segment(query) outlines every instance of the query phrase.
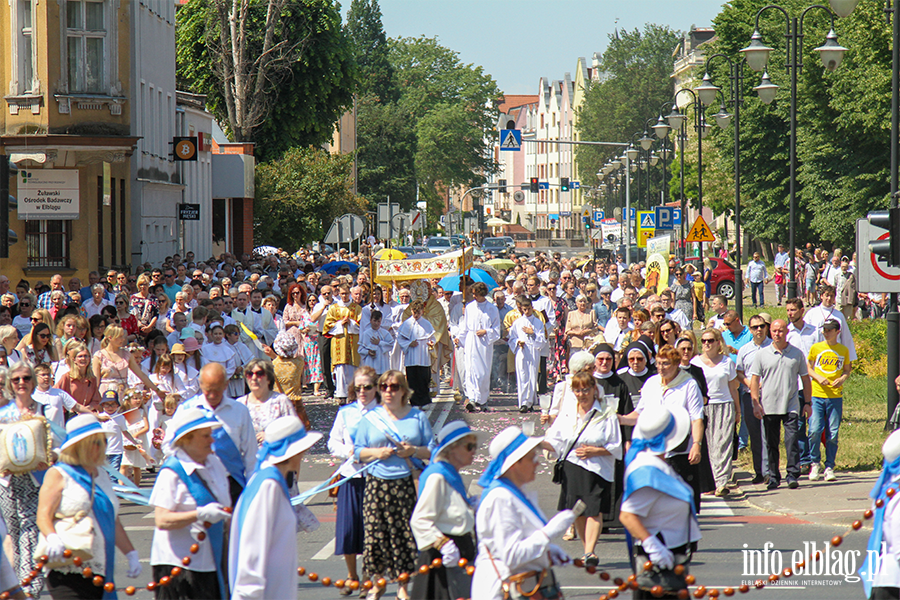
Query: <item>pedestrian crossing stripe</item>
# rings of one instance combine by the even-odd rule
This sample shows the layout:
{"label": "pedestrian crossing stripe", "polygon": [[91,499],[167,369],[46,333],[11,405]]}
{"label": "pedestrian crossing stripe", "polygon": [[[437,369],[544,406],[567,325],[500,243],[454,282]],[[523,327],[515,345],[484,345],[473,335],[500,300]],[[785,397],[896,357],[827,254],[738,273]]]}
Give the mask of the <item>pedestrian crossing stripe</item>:
{"label": "pedestrian crossing stripe", "polygon": [[702,215],[698,215],[697,219],[685,239],[686,242],[714,242],[715,238],[711,230]]}

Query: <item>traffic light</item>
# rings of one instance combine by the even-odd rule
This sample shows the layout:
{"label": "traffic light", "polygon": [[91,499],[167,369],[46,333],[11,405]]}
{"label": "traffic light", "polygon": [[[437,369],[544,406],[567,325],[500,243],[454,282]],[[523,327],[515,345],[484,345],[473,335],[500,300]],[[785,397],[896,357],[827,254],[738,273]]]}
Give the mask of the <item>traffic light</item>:
{"label": "traffic light", "polygon": [[17,242],[17,235],[9,226],[10,222],[9,211],[17,209],[17,199],[9,193],[9,189],[10,178],[14,178],[18,174],[18,169],[15,164],[9,161],[5,155],[0,155],[0,258],[9,258],[9,246]]}
{"label": "traffic light", "polygon": [[888,230],[889,234],[889,239],[871,241],[868,243],[869,250],[881,260],[886,260],[890,267],[900,267],[900,208],[895,208],[883,211],[876,211],[868,213],[867,220],[873,226]]}
{"label": "traffic light", "polygon": [[498,182],[498,192],[501,193],[507,193],[507,187],[506,189],[507,181],[508,180],[503,179],[499,179]]}
{"label": "traffic light", "polygon": [[532,193],[538,193],[539,191],[539,178],[535,177],[531,177],[530,180],[530,188],[529,188]]}
{"label": "traffic light", "polygon": [[560,191],[563,192],[567,192],[570,190],[569,183],[569,178],[567,177],[561,177],[560,180]]}

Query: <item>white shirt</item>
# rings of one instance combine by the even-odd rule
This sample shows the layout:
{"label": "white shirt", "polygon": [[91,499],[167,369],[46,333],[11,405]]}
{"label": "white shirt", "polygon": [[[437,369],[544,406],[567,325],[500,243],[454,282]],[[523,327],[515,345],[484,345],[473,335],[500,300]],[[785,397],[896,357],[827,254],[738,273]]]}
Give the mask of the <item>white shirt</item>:
{"label": "white shirt", "polygon": [[127,431],[127,425],[123,415],[110,416],[109,420],[100,422],[102,430],[112,435],[107,435],[107,444],[106,455],[120,455],[124,453],[123,431]]}
{"label": "white shirt", "polygon": [[[578,416],[577,411],[562,411],[545,435],[545,440],[553,446],[555,457],[561,457],[572,444],[580,431],[582,432],[570,453],[566,456],[566,461],[598,475],[607,481],[614,481],[615,461],[622,458],[622,447],[621,428],[615,415],[615,406],[610,415],[599,402],[595,401],[591,410],[595,411],[588,425],[584,427],[590,411],[582,416]],[[575,453],[575,449],[583,445],[604,447],[611,454],[587,458],[579,458]]]}
{"label": "white shirt", "polygon": [[31,398],[45,406],[44,416],[49,420],[63,427],[65,426],[65,410],[72,411],[77,401],[62,389],[55,388],[51,388],[45,392],[35,388]]}
{"label": "white shirt", "polygon": [[[691,421],[703,419],[703,399],[698,385],[690,374],[679,386],[662,391],[661,375],[657,374],[648,378],[641,389],[640,400],[635,408],[639,413],[655,406],[681,406],[688,411]],[[689,436],[688,449],[693,444],[692,432]],[[671,451],[667,456],[674,455]]]}
{"label": "white shirt", "polygon": [[[622,504],[621,510],[637,515],[641,518],[641,522],[652,536],[661,532],[665,540],[665,547],[676,548],[689,542],[701,539],[700,529],[696,519],[691,516],[690,504],[650,487],[643,487],[631,494]],[[634,470],[642,466],[652,466],[676,478],[680,478],[668,463],[650,452],[645,451],[638,454],[626,471],[626,478]]]}
{"label": "white shirt", "polygon": [[419,491],[419,497],[411,518],[410,523],[418,548],[424,550],[430,547],[444,535],[460,536],[475,531],[475,515],[473,510],[459,493],[449,485],[443,476],[438,473],[429,476],[425,484]]}
{"label": "white shirt", "polygon": [[[402,324],[398,333],[398,344],[405,353],[405,366],[431,366],[431,360],[427,341],[435,341],[434,329],[424,316],[417,321],[412,315]],[[419,341],[415,347],[410,344],[414,341]]]}
{"label": "white shirt", "polygon": [[[297,597],[298,576],[297,571],[297,518],[290,502],[276,481],[267,478],[261,485],[245,515],[240,531],[236,530],[237,519],[233,519],[229,544],[229,568],[232,600],[293,598]],[[241,496],[234,512],[238,513],[248,496]]]}
{"label": "white shirt", "polygon": [[[150,565],[180,565],[184,556],[192,555],[190,570],[200,572],[213,572],[217,570],[214,559],[211,544],[208,537],[203,542],[197,542],[191,534],[192,527],[202,528],[201,523],[190,526],[172,530],[155,529],[151,549]],[[196,510],[198,505],[185,484],[175,472],[167,468],[159,470],[149,501],[150,506],[161,507],[174,512],[186,512]],[[219,503],[227,507],[231,506],[227,471],[214,452],[208,456],[204,464],[196,463],[183,450],[177,449],[174,456],[180,461],[187,475],[196,471],[206,484]],[[195,554],[191,555],[189,549],[193,543],[199,543],[201,549]]]}
{"label": "white shirt", "polygon": [[107,306],[114,306],[113,303],[105,299],[101,299],[101,303],[97,304],[92,296],[91,298],[82,304],[86,314],[86,316],[89,320],[92,316],[99,315],[103,308]]}
{"label": "white shirt", "polygon": [[625,329],[621,329],[614,315],[607,323],[605,327],[604,337],[607,343],[613,346],[613,349],[618,352],[624,349],[622,344],[625,334],[629,331],[633,330],[633,325],[630,321]]}
{"label": "white shirt", "polygon": [[200,350],[202,365],[204,366],[212,362],[218,363],[222,365],[226,372],[226,376],[229,380],[234,373],[237,366],[235,353],[229,344],[224,341],[220,343],[206,343],[202,345]]}
{"label": "white shirt", "polygon": [[810,309],[804,314],[804,321],[816,327],[818,334],[816,342],[820,342],[825,340],[822,330],[822,326],[826,320],[833,319],[840,322],[841,327],[837,341],[847,347],[850,354],[849,358],[852,362],[857,360],[857,355],[854,341],[847,322],[840,310],[833,306],[829,308],[821,305]]}
{"label": "white shirt", "polygon": [[[214,415],[219,421],[243,457],[245,465],[245,473],[249,480],[249,474],[253,472],[256,464],[256,455],[258,448],[255,431],[250,413],[247,407],[228,397],[224,397],[214,410],[212,409],[201,393],[188,400],[181,403],[175,412],[188,408],[199,408],[205,411],[212,411]],[[170,429],[166,434],[163,446],[164,453],[167,455],[171,454],[171,442],[172,430]]]}
{"label": "white shirt", "polygon": [[709,404],[726,403],[733,402],[729,386],[730,382],[734,380],[737,376],[736,371],[736,364],[726,356],[721,356],[719,361],[715,366],[711,367],[698,355],[691,360],[691,364],[698,366],[702,369],[707,383]]}
{"label": "white shirt", "polygon": [[21,338],[31,332],[32,326],[30,319],[30,317],[26,317],[21,315],[18,315],[13,319],[12,324],[17,330],[20,338]]}
{"label": "white shirt", "polygon": [[[547,550],[551,540],[540,530],[543,525],[528,507],[505,488],[496,488],[481,502],[476,515],[476,526],[478,541],[478,548],[472,585],[472,600],[502,600],[501,582],[484,548],[489,548],[501,578],[506,579],[512,574],[530,571],[540,571],[551,566]],[[537,507],[539,502],[535,490],[523,489],[523,494]]]}
{"label": "white shirt", "polygon": [[[364,334],[360,335],[358,347],[360,358],[360,364],[363,366],[370,366],[375,369],[376,373],[380,374],[390,369],[390,359],[389,355],[394,343],[394,339],[389,330],[382,326],[377,330],[368,327]],[[369,355],[369,351],[375,351],[374,357]]]}

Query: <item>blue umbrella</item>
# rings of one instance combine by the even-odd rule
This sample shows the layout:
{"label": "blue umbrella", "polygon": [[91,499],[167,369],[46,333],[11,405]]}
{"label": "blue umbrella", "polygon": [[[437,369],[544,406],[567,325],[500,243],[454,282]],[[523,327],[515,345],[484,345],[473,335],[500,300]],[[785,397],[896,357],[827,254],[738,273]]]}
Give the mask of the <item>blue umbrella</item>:
{"label": "blue umbrella", "polygon": [[[466,273],[476,282],[482,282],[486,284],[489,292],[498,286],[495,280],[488,272],[481,269],[473,268]],[[445,290],[460,291],[460,275],[448,275],[440,280],[439,285]]]}
{"label": "blue umbrella", "polygon": [[335,274],[344,267],[349,268],[350,272],[356,272],[359,268],[358,264],[347,261],[335,261],[326,264],[315,270],[319,271],[323,271],[331,275]]}

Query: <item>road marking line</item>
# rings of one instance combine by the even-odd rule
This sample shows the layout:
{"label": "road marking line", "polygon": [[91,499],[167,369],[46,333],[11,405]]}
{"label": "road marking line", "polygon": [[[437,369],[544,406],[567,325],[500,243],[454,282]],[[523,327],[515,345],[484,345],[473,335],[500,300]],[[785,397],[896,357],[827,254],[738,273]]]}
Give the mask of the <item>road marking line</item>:
{"label": "road marking line", "polygon": [[439,432],[444,425],[454,404],[452,401],[444,401],[442,406],[441,411],[434,423],[433,428],[433,432]]}
{"label": "road marking line", "polygon": [[334,556],[335,546],[335,540],[333,537],[327,544],[314,555],[312,556],[311,560],[315,560],[320,561],[326,560]]}
{"label": "road marking line", "polygon": [[126,526],[124,528],[126,532],[149,531],[155,531],[156,527],[154,526]]}
{"label": "road marking line", "polygon": [[709,517],[735,516],[733,510],[725,500],[717,497],[703,496],[701,500],[702,506],[700,513],[700,518]]}

